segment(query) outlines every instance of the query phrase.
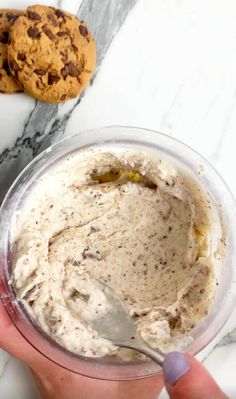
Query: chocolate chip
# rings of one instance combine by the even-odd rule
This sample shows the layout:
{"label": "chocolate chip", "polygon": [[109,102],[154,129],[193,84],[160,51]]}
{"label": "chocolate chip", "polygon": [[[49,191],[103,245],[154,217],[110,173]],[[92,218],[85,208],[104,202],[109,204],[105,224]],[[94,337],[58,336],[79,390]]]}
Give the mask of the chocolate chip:
{"label": "chocolate chip", "polygon": [[13,72],[17,73],[20,69],[19,65],[15,62],[17,61],[15,61],[14,60],[10,62],[10,67],[12,71],[13,69]]}
{"label": "chocolate chip", "polygon": [[81,262],[77,260],[74,260],[72,264],[73,266],[77,266],[76,267],[81,265]]}
{"label": "chocolate chip", "polygon": [[69,74],[68,68],[66,64],[65,67],[61,69],[61,73],[63,78],[66,79]]}
{"label": "chocolate chip", "polygon": [[149,188],[150,189],[154,190],[157,189],[157,184],[152,181],[148,179],[144,180],[144,182],[145,186]]}
{"label": "chocolate chip", "polygon": [[78,299],[83,301],[84,302],[88,302],[88,301],[90,297],[90,295],[85,294],[81,294],[83,293],[76,291],[78,290],[74,290],[74,291],[71,295],[71,299],[74,300]]}
{"label": "chocolate chip", "polygon": [[0,81],[1,81],[3,76],[1,72],[0,73]]}
{"label": "chocolate chip", "polygon": [[87,28],[85,26],[81,25],[79,26],[79,30],[82,36],[87,36],[88,32]]}
{"label": "chocolate chip", "polygon": [[40,34],[39,30],[35,27],[32,27],[28,28],[27,32],[29,37],[33,38],[37,38],[41,35]]}
{"label": "chocolate chip", "polygon": [[73,62],[69,62],[67,65],[68,67],[69,75],[73,77],[77,77],[78,75],[78,71],[74,63]]}
{"label": "chocolate chip", "polygon": [[7,44],[9,39],[9,32],[1,32],[0,37],[0,42],[4,44]]}
{"label": "chocolate chip", "polygon": [[9,22],[10,22],[14,23],[15,21],[18,17],[19,16],[11,13],[7,13],[6,15]]}
{"label": "chocolate chip", "polygon": [[66,99],[66,95],[62,95],[60,99],[61,101],[65,101]]}
{"label": "chocolate chip", "polygon": [[60,79],[61,78],[57,75],[52,73],[49,73],[48,78],[48,84],[51,85],[56,84]]}
{"label": "chocolate chip", "polygon": [[98,232],[99,230],[99,228],[92,226],[90,227],[90,231],[88,235],[89,236],[94,233]]}
{"label": "chocolate chip", "polygon": [[65,21],[65,16],[64,12],[60,11],[62,10],[57,9],[56,11],[55,9],[55,13],[58,18],[63,18]]}
{"label": "chocolate chip", "polygon": [[27,56],[23,53],[18,53],[17,58],[19,61],[25,61],[26,57]]}
{"label": "chocolate chip", "polygon": [[40,16],[37,12],[31,11],[29,10],[27,13],[28,18],[32,20],[38,21],[40,20]]}
{"label": "chocolate chip", "polygon": [[65,52],[60,52],[60,55],[61,53],[63,63],[66,63],[68,60],[68,53],[67,52],[63,53]]}
{"label": "chocolate chip", "polygon": [[47,17],[52,23],[52,24],[54,27],[59,26],[59,25],[54,15],[55,14],[48,14]]}
{"label": "chocolate chip", "polygon": [[2,65],[3,67],[3,68],[9,77],[11,74],[8,62],[7,60],[4,60]]}
{"label": "chocolate chip", "polygon": [[52,32],[48,27],[47,25],[44,25],[42,28],[43,31],[47,36],[50,40],[54,40],[54,36]]}
{"label": "chocolate chip", "polygon": [[72,43],[72,47],[75,52],[78,52],[78,47],[73,44]]}
{"label": "chocolate chip", "polygon": [[27,292],[26,292],[23,298],[24,300],[28,300],[31,296],[32,295],[41,288],[42,284],[43,283],[39,283],[35,285]]}
{"label": "chocolate chip", "polygon": [[28,292],[26,292],[23,298],[24,300],[28,300],[30,298],[31,294],[33,294],[36,289],[36,284],[35,286],[31,288]]}
{"label": "chocolate chip", "polygon": [[60,37],[62,37],[67,36],[67,32],[61,31],[60,31],[56,33],[58,34],[57,35]]}
{"label": "chocolate chip", "polygon": [[90,250],[89,248],[85,248],[83,252],[82,251],[82,255],[83,259],[95,259],[99,261],[103,260],[102,259],[102,256],[100,252],[100,251],[96,250],[98,251]]}
{"label": "chocolate chip", "polygon": [[84,55],[82,53],[80,60],[81,71],[85,68],[85,64],[86,64]]}
{"label": "chocolate chip", "polygon": [[65,65],[65,67],[61,70],[61,74],[65,80],[68,75],[72,77],[77,77],[78,75],[78,71],[74,63],[72,62],[70,62]]}
{"label": "chocolate chip", "polygon": [[44,76],[46,72],[45,70],[41,69],[35,69],[34,72],[39,76]]}

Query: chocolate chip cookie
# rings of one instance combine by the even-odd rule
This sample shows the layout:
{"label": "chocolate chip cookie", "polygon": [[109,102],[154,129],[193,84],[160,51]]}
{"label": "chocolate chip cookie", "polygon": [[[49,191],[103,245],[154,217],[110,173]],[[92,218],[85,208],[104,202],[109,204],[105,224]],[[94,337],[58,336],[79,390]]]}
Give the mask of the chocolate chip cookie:
{"label": "chocolate chip cookie", "polygon": [[36,5],[28,8],[25,15],[19,17],[11,30],[10,34],[11,42],[8,49],[8,59],[11,72],[20,83],[24,90],[39,100],[50,103],[59,103],[78,96],[88,84],[95,70],[96,58],[96,48],[94,40],[83,22],[78,20],[75,16],[61,10],[46,6]]}
{"label": "chocolate chip cookie", "polygon": [[10,28],[14,23],[18,16],[22,14],[22,12],[17,10],[0,9],[0,92],[7,93],[12,93],[21,91],[21,89],[11,74],[8,64],[7,54],[7,50],[9,39],[9,32]]}

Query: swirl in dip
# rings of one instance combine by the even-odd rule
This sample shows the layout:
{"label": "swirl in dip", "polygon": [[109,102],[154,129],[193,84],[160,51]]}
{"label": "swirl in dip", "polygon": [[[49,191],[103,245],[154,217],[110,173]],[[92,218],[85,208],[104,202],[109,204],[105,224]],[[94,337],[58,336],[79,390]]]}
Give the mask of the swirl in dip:
{"label": "swirl in dip", "polygon": [[87,152],[73,155],[61,161],[40,177],[31,190],[17,219],[14,246],[13,284],[18,300],[22,301],[29,314],[44,331],[59,344],[72,352],[85,356],[100,357],[108,354],[120,356],[125,359],[132,357],[131,351],[117,349],[109,341],[102,338],[90,327],[89,320],[107,311],[106,299],[94,280],[99,279],[109,285],[123,298],[142,336],[153,348],[160,347],[166,350],[175,348],[179,349],[189,333],[207,313],[214,297],[216,280],[214,270],[215,255],[220,237],[212,240],[212,214],[213,204],[195,178],[167,159],[155,157],[142,151],[118,150],[103,151],[94,149]]}

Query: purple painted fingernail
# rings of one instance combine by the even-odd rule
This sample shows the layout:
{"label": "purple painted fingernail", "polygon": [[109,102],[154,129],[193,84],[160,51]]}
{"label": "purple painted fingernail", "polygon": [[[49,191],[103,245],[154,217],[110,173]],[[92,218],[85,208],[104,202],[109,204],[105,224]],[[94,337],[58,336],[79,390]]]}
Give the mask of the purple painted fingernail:
{"label": "purple painted fingernail", "polygon": [[190,368],[188,361],[182,353],[178,352],[171,352],[166,355],[163,364],[163,369],[165,380],[169,385],[175,385],[175,384]]}

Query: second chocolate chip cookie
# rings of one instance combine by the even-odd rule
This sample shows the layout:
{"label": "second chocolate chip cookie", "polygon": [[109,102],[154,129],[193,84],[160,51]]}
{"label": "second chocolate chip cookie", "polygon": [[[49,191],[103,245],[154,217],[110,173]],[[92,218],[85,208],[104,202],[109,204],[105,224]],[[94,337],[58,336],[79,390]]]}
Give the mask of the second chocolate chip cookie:
{"label": "second chocolate chip cookie", "polygon": [[22,90],[17,83],[11,74],[8,63],[7,55],[7,51],[9,40],[9,31],[11,27],[19,16],[24,13],[18,10],[0,9],[0,92],[7,93],[13,93],[18,92]]}
{"label": "second chocolate chip cookie", "polygon": [[55,8],[35,5],[28,8],[25,15],[18,18],[13,27],[10,33],[11,42],[8,48],[8,59],[11,72],[20,83],[24,90],[39,100],[51,103],[59,103],[78,96],[88,84],[95,70],[96,58],[96,50],[95,43],[91,35],[88,31],[84,23],[80,22],[75,16]]}

